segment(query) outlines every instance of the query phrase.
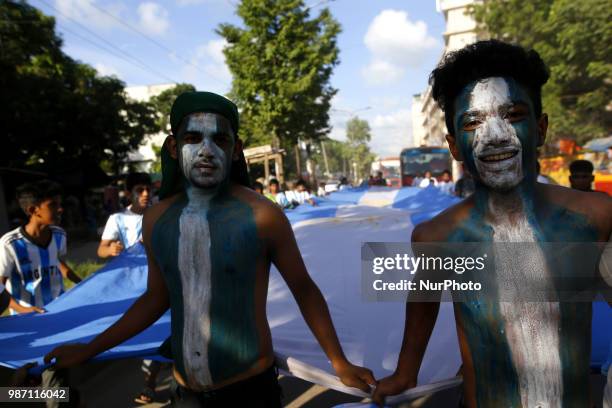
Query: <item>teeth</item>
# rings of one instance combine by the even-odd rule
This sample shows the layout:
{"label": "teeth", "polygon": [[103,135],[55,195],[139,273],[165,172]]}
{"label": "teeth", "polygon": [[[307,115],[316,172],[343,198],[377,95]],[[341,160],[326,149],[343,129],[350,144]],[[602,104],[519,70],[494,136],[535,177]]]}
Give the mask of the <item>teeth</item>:
{"label": "teeth", "polygon": [[508,153],[499,154],[495,155],[491,155],[487,156],[482,159],[484,161],[498,161],[507,159],[514,156],[516,152],[510,152]]}

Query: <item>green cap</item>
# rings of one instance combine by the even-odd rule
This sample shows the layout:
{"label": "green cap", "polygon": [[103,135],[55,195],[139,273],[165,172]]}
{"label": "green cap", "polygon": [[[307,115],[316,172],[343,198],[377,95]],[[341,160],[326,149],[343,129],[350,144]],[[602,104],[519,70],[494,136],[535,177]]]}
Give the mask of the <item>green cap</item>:
{"label": "green cap", "polygon": [[235,134],[237,137],[239,126],[239,115],[236,105],[228,99],[220,95],[209,92],[186,92],[179,95],[172,106],[170,116],[170,120],[172,132],[176,135],[179,126],[184,117],[192,113],[199,112],[216,113],[221,115],[228,119]]}

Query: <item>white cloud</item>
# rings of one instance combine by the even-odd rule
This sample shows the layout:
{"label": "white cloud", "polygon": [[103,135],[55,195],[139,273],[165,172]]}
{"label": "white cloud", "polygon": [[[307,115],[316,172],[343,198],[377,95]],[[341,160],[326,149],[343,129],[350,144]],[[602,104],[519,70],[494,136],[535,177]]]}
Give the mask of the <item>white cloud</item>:
{"label": "white cloud", "polygon": [[393,83],[400,79],[404,74],[404,68],[389,62],[382,60],[375,59],[362,69],[361,73],[368,83],[372,85],[377,85],[389,83]]}
{"label": "white cloud", "polygon": [[[75,20],[91,27],[106,29],[114,28],[120,25],[120,23],[107,14],[95,7],[99,5],[93,0],[55,0],[55,6],[59,11],[58,18],[69,21]],[[112,4],[104,5],[104,10],[120,19],[123,11],[125,11],[125,5],[121,3],[114,3]]]}
{"label": "white cloud", "polygon": [[228,90],[232,80],[232,76],[226,63],[223,50],[227,45],[226,39],[214,39],[197,47],[193,56],[190,60],[191,64],[184,67],[182,72],[184,80],[195,85],[198,89],[207,90],[215,92],[224,93]]}
{"label": "white cloud", "polygon": [[138,7],[139,23],[141,29],[149,34],[160,35],[165,33],[169,26],[168,11],[163,7],[157,3],[151,2],[140,3]]}
{"label": "white cloud", "polygon": [[94,67],[98,73],[99,76],[114,76],[119,77],[121,76],[118,70],[113,66],[102,63],[95,63]]}
{"label": "white cloud", "polygon": [[372,133],[372,138],[370,144],[371,150],[382,157],[399,156],[402,149],[410,145],[412,140],[411,119],[411,109],[400,109],[388,114],[377,114],[370,122]]}
{"label": "white cloud", "polygon": [[178,0],[176,1],[179,6],[184,6],[201,4],[204,3],[212,1],[210,0]]}
{"label": "white cloud", "polygon": [[380,97],[374,97],[370,98],[370,105],[376,109],[389,110],[394,110],[402,106],[408,106],[402,98],[398,96],[391,96],[388,95]]}
{"label": "white cloud", "polygon": [[362,70],[362,74],[368,83],[373,84],[394,83],[403,76],[407,68],[414,68],[419,67],[427,54],[441,45],[435,38],[428,34],[428,28],[426,23],[422,21],[413,22],[405,11],[391,10],[384,10],[375,17],[371,23],[364,38],[364,42],[371,54],[371,62]]}

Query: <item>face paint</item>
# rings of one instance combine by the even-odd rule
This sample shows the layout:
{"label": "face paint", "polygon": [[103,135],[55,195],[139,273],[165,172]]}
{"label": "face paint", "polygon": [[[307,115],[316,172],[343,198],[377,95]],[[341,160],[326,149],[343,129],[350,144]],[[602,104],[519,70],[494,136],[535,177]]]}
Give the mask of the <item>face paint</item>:
{"label": "face paint", "polygon": [[519,185],[526,175],[532,173],[537,131],[533,109],[529,96],[514,80],[497,77],[492,77],[468,85],[455,101],[455,128],[459,145],[470,169],[484,185],[494,190],[507,191]]}
{"label": "face paint", "polygon": [[151,203],[150,198],[151,186],[143,184],[137,184],[132,190],[130,196],[131,204],[143,209],[148,207]]}
{"label": "face paint", "polygon": [[219,114],[211,113],[193,113],[186,118],[184,127],[179,132],[179,162],[184,175],[189,182],[191,186],[202,189],[215,189],[228,177],[231,164],[231,156],[234,145],[234,133],[228,120]]}

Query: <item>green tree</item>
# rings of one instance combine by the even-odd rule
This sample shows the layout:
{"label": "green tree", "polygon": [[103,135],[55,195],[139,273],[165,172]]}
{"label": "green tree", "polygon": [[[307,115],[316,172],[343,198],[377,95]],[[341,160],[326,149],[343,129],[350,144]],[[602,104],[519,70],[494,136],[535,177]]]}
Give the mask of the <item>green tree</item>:
{"label": "green tree", "polygon": [[179,83],[174,87],[164,91],[158,95],[151,98],[150,103],[156,111],[157,115],[156,125],[159,132],[170,132],[169,118],[172,105],[177,97],[184,92],[191,92],[196,90],[193,85],[185,83]]}
{"label": "green tree", "polygon": [[0,151],[0,162],[7,166],[20,168],[33,165],[46,172],[55,173],[71,168],[84,168],[92,163],[108,163],[110,168],[118,169],[129,151],[137,147],[147,133],[154,129],[154,112],[150,105],[129,100],[124,91],[124,83],[116,78],[99,76],[93,68],[70,58],[61,49],[62,42],[55,32],[55,20],[23,1],[2,1],[0,7],[0,101],[4,109],[0,110],[1,138],[11,147]]}
{"label": "green tree", "polygon": [[370,172],[371,164],[375,159],[375,155],[371,153],[367,143],[371,140],[370,126],[368,122],[357,117],[352,117],[347,123],[346,138],[347,136],[347,155],[351,163],[354,181],[367,176]]}
{"label": "green tree", "polygon": [[550,69],[551,76],[543,91],[543,105],[550,118],[549,142],[559,138],[572,138],[581,144],[591,139],[608,135],[612,127],[612,113],[608,108],[612,99],[612,55],[609,51],[609,45],[612,41],[612,8],[608,0],[538,0],[527,2],[516,0],[489,0],[473,7],[475,19],[491,37],[518,43],[538,51]]}
{"label": "green tree", "polygon": [[244,28],[222,23],[216,31],[229,43],[224,52],[228,66],[233,75],[231,98],[236,101],[241,111],[241,134],[247,145],[270,143],[281,146],[291,153],[298,139],[315,141],[330,131],[329,116],[330,100],[336,92],[329,83],[333,68],[337,65],[339,51],[335,41],[341,27],[332,17],[328,9],[324,9],[315,17],[311,19],[309,10],[301,0],[242,0],[237,9],[238,16],[242,19]]}

